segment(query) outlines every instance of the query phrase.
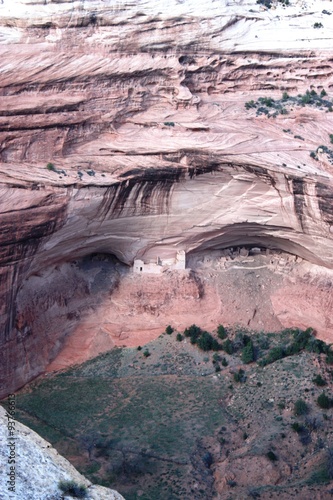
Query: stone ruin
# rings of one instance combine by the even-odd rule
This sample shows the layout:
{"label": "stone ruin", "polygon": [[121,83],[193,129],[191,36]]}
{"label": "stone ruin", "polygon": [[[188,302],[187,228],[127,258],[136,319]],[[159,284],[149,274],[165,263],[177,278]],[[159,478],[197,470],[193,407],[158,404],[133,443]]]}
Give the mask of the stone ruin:
{"label": "stone ruin", "polygon": [[184,250],[177,251],[177,252],[175,257],[171,258],[162,259],[159,257],[145,261],[140,259],[135,259],[133,266],[133,272],[139,274],[160,274],[167,270],[184,270],[186,265],[186,255]]}

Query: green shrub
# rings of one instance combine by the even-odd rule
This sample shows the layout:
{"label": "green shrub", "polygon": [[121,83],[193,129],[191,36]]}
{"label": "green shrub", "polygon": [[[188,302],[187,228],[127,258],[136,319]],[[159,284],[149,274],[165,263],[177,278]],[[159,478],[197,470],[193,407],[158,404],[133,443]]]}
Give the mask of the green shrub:
{"label": "green shrub", "polygon": [[244,370],[243,369],[239,369],[237,373],[236,371],[233,375],[235,381],[241,383],[246,381],[246,375]]}
{"label": "green shrub", "polygon": [[86,486],[77,484],[76,482],[71,480],[72,481],[60,481],[58,484],[59,489],[66,495],[69,495],[75,498],[86,498],[88,494]]}
{"label": "green shrub", "polygon": [[221,364],[223,364],[221,365],[225,367],[228,366],[228,362],[227,362],[226,358],[222,358]]}
{"label": "green shrub", "polygon": [[192,344],[195,344],[200,336],[202,332],[201,328],[194,324],[188,328],[184,330],[184,333],[185,337],[190,337],[190,340]]}
{"label": "green shrub", "polygon": [[318,396],[317,401],[317,403],[319,407],[324,409],[328,409],[331,407],[332,403],[332,402],[328,396],[323,392]]}
{"label": "green shrub", "polygon": [[285,352],[285,348],[282,346],[276,346],[271,349],[268,354],[266,358],[262,360],[261,364],[265,365],[270,364],[280,359],[284,358],[286,354]]}
{"label": "green shrub", "polygon": [[328,350],[326,358],[326,363],[332,365],[333,363],[333,352],[332,350]]}
{"label": "green shrub", "polygon": [[263,97],[265,98],[259,98],[258,101],[262,104],[268,107],[272,107],[274,102],[275,102],[273,98],[267,97]]}
{"label": "green shrub", "polygon": [[331,144],[332,142],[333,144],[333,134],[329,134]]}
{"label": "green shrub", "polygon": [[147,348],[143,353],[144,358],[145,357],[149,357],[151,354]]}
{"label": "green shrub", "polygon": [[176,340],[180,342],[182,341],[184,337],[183,336],[182,334],[178,333],[176,337]]}
{"label": "green shrub", "polygon": [[311,337],[308,342],[306,346],[306,350],[319,354],[323,353],[327,353],[329,349],[329,346],[323,341],[322,340]]}
{"label": "green shrub", "polygon": [[300,424],[297,422],[295,422],[291,424],[291,427],[295,432],[300,433],[304,430],[304,427]]}
{"label": "green shrub", "polygon": [[313,28],[317,29],[322,28],[323,28],[323,25],[320,21],[319,24],[317,21],[315,24],[314,22]]}
{"label": "green shrub", "polygon": [[228,354],[230,355],[234,353],[233,345],[230,339],[227,339],[222,345],[222,349]]}
{"label": "green shrub", "polygon": [[217,362],[221,361],[221,356],[215,352],[213,355],[213,363],[217,363]]}
{"label": "green shrub", "polygon": [[217,334],[220,339],[223,340],[227,338],[227,332],[224,326],[220,324],[217,328]]}
{"label": "green shrub", "polygon": [[197,340],[196,343],[199,348],[205,351],[209,351],[212,350],[216,351],[221,350],[222,346],[218,343],[216,339],[213,338],[211,334],[206,331],[203,331]]}
{"label": "green shrub", "polygon": [[241,358],[243,363],[248,364],[254,361],[255,354],[253,342],[250,340],[245,346],[242,351]]}
{"label": "green shrub", "polygon": [[50,162],[48,164],[47,162],[46,168],[50,171],[56,172],[57,174],[57,170],[54,164]]}
{"label": "green shrub", "polygon": [[175,125],[175,123],[173,122],[164,122],[164,125],[174,127]]}
{"label": "green shrub", "polygon": [[247,109],[254,108],[256,107],[256,103],[252,100],[245,103],[245,108]]}
{"label": "green shrub", "polygon": [[287,92],[283,92],[282,99],[284,101],[288,100],[289,98],[289,96]]}
{"label": "green shrub", "polygon": [[322,89],[320,94],[321,96],[322,97],[328,96],[327,95],[327,91],[326,93],[325,89]]}
{"label": "green shrub", "polygon": [[323,377],[319,374],[315,376],[312,381],[313,383],[319,386],[323,386],[327,385],[327,382],[322,378]]}
{"label": "green shrub", "polygon": [[279,460],[278,459],[277,455],[272,451],[269,451],[266,455],[269,460],[274,462],[275,461]]}
{"label": "green shrub", "polygon": [[295,402],[294,407],[294,414],[295,416],[299,416],[307,414],[309,412],[309,408],[307,404],[304,400],[300,399],[299,399]]}
{"label": "green shrub", "polygon": [[169,335],[171,335],[174,331],[174,329],[169,325],[168,325],[165,330],[165,333]]}

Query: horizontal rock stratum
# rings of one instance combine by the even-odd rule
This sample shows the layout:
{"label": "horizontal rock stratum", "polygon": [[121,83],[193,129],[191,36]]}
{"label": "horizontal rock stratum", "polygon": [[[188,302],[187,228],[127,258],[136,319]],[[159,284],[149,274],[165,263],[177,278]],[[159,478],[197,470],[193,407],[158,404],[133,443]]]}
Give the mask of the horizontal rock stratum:
{"label": "horizontal rock stratum", "polygon": [[[62,346],[61,331],[55,337],[29,328],[34,315],[19,316],[17,297],[25,282],[47,269],[95,253],[111,253],[130,266],[136,258],[173,257],[178,250],[190,252],[251,245],[283,250],[326,268],[333,269],[333,155],[330,138],[333,133],[333,94],[332,5],[330,1],[312,2],[291,1],[289,7],[272,0],[271,10],[252,1],[227,2],[171,1],[167,6],[150,0],[130,4],[120,1],[44,1],[3,0],[0,6],[0,164],[1,360],[1,395],[11,392],[42,372]],[[53,309],[52,301],[47,301],[44,308]]]}

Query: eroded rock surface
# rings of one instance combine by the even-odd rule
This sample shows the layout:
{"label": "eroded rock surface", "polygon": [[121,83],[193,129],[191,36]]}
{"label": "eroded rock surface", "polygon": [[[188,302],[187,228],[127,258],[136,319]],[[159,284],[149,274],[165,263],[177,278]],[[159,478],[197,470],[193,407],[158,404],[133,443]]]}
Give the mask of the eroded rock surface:
{"label": "eroded rock surface", "polygon": [[173,1],[166,7],[152,1],[141,1],[131,5],[120,2],[69,2],[5,0],[0,5],[0,69],[1,293],[1,392],[10,392],[41,372],[60,350],[68,329],[55,331],[54,324],[45,329],[46,318],[52,318],[59,297],[45,304],[44,330],[30,327],[34,315],[27,306],[22,316],[18,298],[26,280],[52,267],[99,252],[113,254],[128,265],[136,258],[173,257],[176,251],[207,251],[234,246],[255,245],[282,250],[329,269],[333,267],[332,163],[329,134],[333,133],[333,113],[326,107],[294,102],[282,104],[287,112],[271,118],[243,105],[262,96],[281,100],[283,91],[294,97],[311,89],[319,95],[324,90],[333,101],[331,2],[292,2],[287,8],[276,2],[269,11],[252,0],[230,5],[226,2]]}
{"label": "eroded rock surface", "polygon": [[[2,446],[0,450],[0,459],[3,473],[1,475],[1,498],[6,499],[45,500],[59,500],[63,498],[62,493],[58,486],[60,481],[73,481],[79,485],[87,486],[87,498],[98,500],[123,500],[122,495],[115,491],[97,485],[93,485],[83,476],[46,441],[33,431],[21,423],[16,422],[13,433],[15,437],[11,439],[8,434],[8,419],[5,409],[0,406],[0,433]],[[7,459],[10,455],[10,449],[13,453],[11,460],[17,460],[9,464]],[[15,443],[11,447],[5,446],[5,443]],[[13,470],[12,483],[10,483],[10,474]],[[9,489],[14,487],[14,491]]]}

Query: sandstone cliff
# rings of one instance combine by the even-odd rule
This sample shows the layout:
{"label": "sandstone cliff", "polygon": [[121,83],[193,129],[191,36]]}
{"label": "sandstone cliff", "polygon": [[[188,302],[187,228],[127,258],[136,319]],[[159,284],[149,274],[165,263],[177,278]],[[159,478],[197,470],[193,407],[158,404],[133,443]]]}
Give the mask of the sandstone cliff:
{"label": "sandstone cliff", "polygon": [[[273,1],[271,10],[251,1],[226,2],[171,1],[167,7],[152,1],[127,2],[96,1],[4,0],[0,5],[0,112],[1,314],[1,395],[14,390],[45,369],[59,351],[68,332],[50,321],[45,330],[30,327],[36,314],[33,307],[24,307],[29,296],[24,294],[47,270],[93,253],[112,253],[127,265],[137,258],[171,257],[179,249],[188,253],[245,245],[258,245],[291,253],[317,265],[333,268],[333,239],[332,155],[329,134],[333,134],[333,119],[329,102],[333,102],[331,2],[291,2],[288,6]],[[57,303],[68,300],[63,294],[49,301],[41,287],[42,310],[51,315]],[[281,108],[264,107],[265,112],[245,103],[271,97]],[[307,89],[323,96],[320,100],[300,99]],[[284,92],[294,99],[282,98]]]}

